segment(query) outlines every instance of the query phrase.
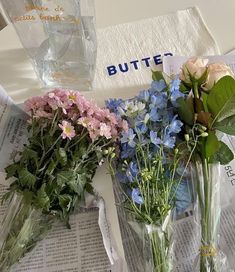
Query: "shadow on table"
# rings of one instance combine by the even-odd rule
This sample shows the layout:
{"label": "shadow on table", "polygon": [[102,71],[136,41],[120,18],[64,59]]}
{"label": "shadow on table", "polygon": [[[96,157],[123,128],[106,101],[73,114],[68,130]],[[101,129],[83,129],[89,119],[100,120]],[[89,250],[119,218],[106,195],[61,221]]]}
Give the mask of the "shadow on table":
{"label": "shadow on table", "polygon": [[13,50],[6,50],[0,52],[0,83],[6,90],[11,97],[18,102],[21,102],[30,96],[37,95],[39,92],[40,87],[31,63],[24,50],[25,49],[15,49]]}

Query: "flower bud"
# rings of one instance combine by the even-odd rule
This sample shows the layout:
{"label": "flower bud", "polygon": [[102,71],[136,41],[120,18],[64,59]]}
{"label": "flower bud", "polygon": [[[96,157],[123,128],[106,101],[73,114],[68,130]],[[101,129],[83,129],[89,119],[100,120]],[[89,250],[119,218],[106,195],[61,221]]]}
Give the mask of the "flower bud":
{"label": "flower bud", "polygon": [[203,137],[208,137],[208,133],[207,132],[203,132],[203,134],[202,132],[200,136]]}
{"label": "flower bud", "polygon": [[195,81],[200,81],[201,79],[205,74],[207,69],[208,59],[203,59],[194,57],[194,58],[189,59],[186,63],[183,64],[180,75],[180,80],[181,80],[187,84],[192,84],[194,80]]}
{"label": "flower bud", "polygon": [[107,149],[106,148],[103,152],[104,155],[108,155],[108,153],[109,153]]}
{"label": "flower bud", "polygon": [[208,130],[207,129],[207,127],[201,125],[201,129],[204,131]]}
{"label": "flower bud", "polygon": [[190,139],[190,138],[188,134],[185,134],[184,136],[186,141],[188,142]]}

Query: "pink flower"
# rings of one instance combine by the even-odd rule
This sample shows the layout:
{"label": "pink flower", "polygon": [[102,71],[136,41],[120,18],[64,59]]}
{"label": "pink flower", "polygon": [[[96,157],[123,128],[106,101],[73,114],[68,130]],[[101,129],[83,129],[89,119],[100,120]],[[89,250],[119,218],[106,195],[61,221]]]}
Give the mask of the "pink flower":
{"label": "pink flower", "polygon": [[74,126],[72,126],[70,122],[64,121],[63,120],[61,125],[60,123],[59,126],[62,130],[63,131],[62,134],[61,133],[63,139],[68,138],[71,140],[74,136],[75,138],[76,133],[75,132]]}
{"label": "pink flower", "polygon": [[40,110],[40,109],[36,111],[33,117],[38,118],[45,118],[52,119],[53,116],[52,113],[49,113],[43,110]]}
{"label": "pink flower", "polygon": [[44,107],[47,103],[45,99],[43,98],[45,97],[41,97],[38,96],[34,97],[33,97],[25,101],[27,102],[23,103],[25,104],[25,110],[28,112],[32,110],[34,111],[34,112],[40,108]]}
{"label": "pink flower", "polygon": [[122,120],[119,125],[124,132],[128,132],[129,126],[128,127],[128,122],[126,120]]}
{"label": "pink flower", "polygon": [[101,123],[100,126],[100,136],[103,136],[108,139],[112,138],[111,131],[111,127],[105,124],[106,123]]}

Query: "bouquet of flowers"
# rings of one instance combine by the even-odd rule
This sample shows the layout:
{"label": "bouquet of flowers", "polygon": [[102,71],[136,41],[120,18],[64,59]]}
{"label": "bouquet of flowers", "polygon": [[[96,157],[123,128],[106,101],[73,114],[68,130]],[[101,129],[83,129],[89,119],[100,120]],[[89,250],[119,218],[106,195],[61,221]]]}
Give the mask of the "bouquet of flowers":
{"label": "bouquet of flowers", "polygon": [[94,194],[92,179],[96,171],[97,166],[101,164],[116,141],[121,130],[127,130],[127,123],[118,118],[107,109],[102,109],[87,100],[77,92],[59,89],[50,92],[44,96],[31,98],[25,103],[27,111],[31,114],[28,123],[28,143],[24,146],[17,159],[6,168],[7,178],[13,178],[8,191],[4,197],[4,201],[9,201],[8,207],[0,229],[0,271],[6,272],[21,258],[36,245],[39,240],[43,239],[56,220],[61,219],[69,228],[69,216],[85,199],[85,193]]}
{"label": "bouquet of flowers", "polygon": [[185,128],[189,136],[189,141],[188,145],[193,152],[193,160],[195,167],[196,190],[199,204],[201,227],[200,272],[210,272],[227,271],[219,253],[218,242],[218,230],[220,218],[220,206],[219,202],[220,196],[220,177],[219,164],[228,164],[234,157],[233,153],[225,143],[221,139],[221,132],[226,134],[235,135],[235,112],[234,108],[235,98],[235,81],[234,76],[230,68],[224,64],[214,63],[208,65],[208,60],[204,59],[194,58],[187,61],[183,66],[180,76],[181,82],[181,86],[187,96],[178,100],[179,105],[178,110],[181,119],[185,124]]}
{"label": "bouquet of flowers", "polygon": [[142,228],[144,248],[145,271],[168,272],[173,270],[173,266],[172,262],[173,256],[173,236],[172,221],[174,218],[175,210],[178,199],[177,191],[181,183],[187,183],[189,173],[187,171],[191,157],[188,151],[188,140],[184,133],[184,123],[180,121],[177,111],[177,99],[186,95],[178,90],[178,80],[169,83],[161,74],[157,72],[153,74],[154,81],[149,89],[141,92],[134,98],[124,101],[120,99],[111,99],[106,102],[107,107],[119,117],[128,122],[129,129],[121,134],[118,151],[111,156],[116,158],[110,161],[112,176],[120,183],[125,199],[123,205],[127,212],[133,216],[136,222],[134,228]]}
{"label": "bouquet of flowers", "polygon": [[151,247],[144,257],[146,261],[146,271],[172,271],[172,230],[171,225],[172,215],[177,203],[182,204],[180,197],[177,193],[181,183],[189,179],[189,171],[195,184],[200,213],[201,242],[200,253],[200,272],[214,272],[223,271],[223,264],[218,246],[218,230],[220,215],[220,208],[219,199],[220,193],[219,186],[220,182],[219,169],[220,164],[228,164],[234,157],[232,152],[222,140],[222,133],[235,135],[235,113],[234,109],[235,97],[235,80],[231,70],[224,64],[209,64],[207,59],[192,58],[183,65],[180,75],[170,79],[164,74],[157,72],[153,74],[154,81],[149,90],[141,92],[138,96],[126,101],[120,99],[107,101],[108,108],[120,117],[128,122],[129,128],[127,132],[122,132],[119,144],[119,152],[116,152],[116,159],[110,161],[112,174],[120,183],[126,198],[124,206],[145,229],[145,243]]}

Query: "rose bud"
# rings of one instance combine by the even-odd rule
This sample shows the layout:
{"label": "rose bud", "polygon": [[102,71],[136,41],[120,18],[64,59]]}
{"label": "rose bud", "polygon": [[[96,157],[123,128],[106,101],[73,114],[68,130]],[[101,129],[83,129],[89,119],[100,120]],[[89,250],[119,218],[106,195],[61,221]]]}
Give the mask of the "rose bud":
{"label": "rose bud", "polygon": [[230,76],[234,77],[234,75],[231,69],[226,64],[222,63],[215,63],[213,64],[209,64],[208,67],[208,71],[207,78],[205,84],[202,85],[203,89],[207,90],[211,90],[214,85],[223,77],[226,76]]}
{"label": "rose bud", "polygon": [[195,57],[190,59],[185,63],[183,64],[180,75],[180,80],[189,85],[196,81],[201,83],[201,82],[205,76],[207,69],[208,59],[203,59]]}

